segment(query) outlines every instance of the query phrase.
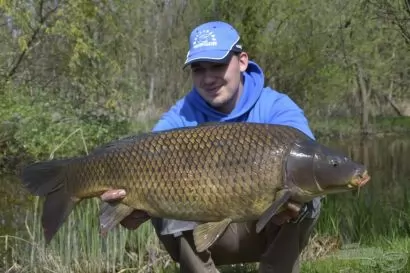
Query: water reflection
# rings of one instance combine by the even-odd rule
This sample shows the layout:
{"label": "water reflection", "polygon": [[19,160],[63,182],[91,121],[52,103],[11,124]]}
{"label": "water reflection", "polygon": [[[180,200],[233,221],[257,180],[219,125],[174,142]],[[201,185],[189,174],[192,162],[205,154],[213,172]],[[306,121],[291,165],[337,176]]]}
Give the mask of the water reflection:
{"label": "water reflection", "polygon": [[405,236],[410,233],[410,218],[408,214],[410,206],[410,170],[409,166],[410,154],[410,136],[390,136],[390,137],[359,139],[352,139],[341,141],[329,139],[322,142],[345,152],[354,159],[367,165],[372,178],[369,184],[358,192],[347,193],[327,197],[324,202],[323,216],[317,229],[322,232],[332,232],[343,236],[346,241],[365,241],[382,237]]}

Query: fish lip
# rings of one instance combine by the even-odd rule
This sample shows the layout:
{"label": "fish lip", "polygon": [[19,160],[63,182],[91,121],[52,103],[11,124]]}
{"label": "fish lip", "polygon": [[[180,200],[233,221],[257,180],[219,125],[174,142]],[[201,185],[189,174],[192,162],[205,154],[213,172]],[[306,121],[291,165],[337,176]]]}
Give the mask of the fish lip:
{"label": "fish lip", "polygon": [[363,171],[365,172],[355,175],[349,184],[350,187],[361,187],[365,185],[371,178],[371,176],[369,175],[367,170]]}
{"label": "fish lip", "polygon": [[371,177],[366,170],[364,172],[354,175],[353,178],[346,184],[331,188],[333,189],[337,189],[342,190],[360,188],[366,184],[370,179]]}

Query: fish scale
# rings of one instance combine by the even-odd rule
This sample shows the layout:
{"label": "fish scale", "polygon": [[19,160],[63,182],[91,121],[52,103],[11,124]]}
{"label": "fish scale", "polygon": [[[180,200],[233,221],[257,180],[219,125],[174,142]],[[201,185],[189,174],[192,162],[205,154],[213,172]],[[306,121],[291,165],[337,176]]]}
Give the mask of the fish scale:
{"label": "fish scale", "polygon": [[[263,175],[263,158],[270,155],[266,152],[283,143],[268,136],[273,133],[266,130],[264,126],[260,125],[256,132],[248,130],[247,126],[237,127],[215,127],[205,126],[191,133],[186,130],[175,131],[158,138],[152,137],[145,137],[140,141],[135,141],[133,146],[127,146],[127,149],[116,149],[109,153],[106,165],[111,165],[112,178],[104,182],[104,176],[93,180],[100,185],[109,182],[112,187],[119,187],[127,189],[128,195],[124,202],[128,205],[148,211],[152,216],[167,215],[172,216],[188,217],[199,220],[215,220],[215,216],[200,214],[204,207],[220,216],[224,212],[223,205],[227,198],[231,199],[235,207],[247,203],[252,208],[253,200],[244,201],[239,193],[248,193],[252,190],[259,195],[272,190],[272,186],[270,182],[279,180],[273,172],[264,171],[268,175]],[[284,127],[276,132],[281,139],[292,140],[285,131],[297,131]],[[86,184],[94,181],[86,175],[92,173],[93,163],[90,168],[84,168],[85,172],[81,184]],[[201,184],[211,190],[207,195],[194,185]],[[271,157],[268,162],[269,169],[275,169],[273,165]],[[256,166],[260,166],[258,171],[248,172]],[[232,189],[234,184],[237,188],[237,195]],[[170,194],[173,187],[177,189],[174,194]],[[94,162],[95,158],[91,155],[89,161]],[[244,141],[238,145],[238,138]],[[192,143],[192,149],[186,149]],[[279,159],[280,154],[273,153]],[[249,214],[249,208],[243,212]],[[127,164],[134,161],[138,164]],[[256,210],[253,215],[261,212]],[[164,177],[159,174],[168,174]],[[244,190],[243,184],[248,190]],[[267,199],[266,204],[271,200]],[[134,175],[124,175],[130,173]],[[153,202],[149,200],[158,200]]]}
{"label": "fish scale", "polygon": [[[227,152],[247,155],[245,146],[238,146],[236,151],[230,151],[227,145],[218,146],[212,145],[224,138],[228,139],[232,136],[249,140],[242,145],[252,143],[252,138],[246,137],[246,129],[238,132],[228,131],[220,137],[206,127],[196,134],[191,134],[185,138],[179,134],[171,134],[167,139],[161,138],[162,145],[169,148],[170,152],[152,149],[155,145],[152,140],[145,141],[144,145],[134,145],[132,149],[116,150],[109,157],[106,165],[117,166],[112,169],[113,179],[108,179],[111,187],[122,186],[130,194],[124,202],[135,207],[140,207],[143,202],[148,203],[149,199],[161,201],[161,208],[154,204],[153,215],[156,209],[160,215],[170,202],[176,212],[185,209],[191,198],[206,204],[211,204],[204,199],[203,191],[194,190],[194,184],[204,183],[206,188],[211,189],[209,194],[216,197],[231,187],[221,186],[215,188],[215,184],[223,182],[223,176],[227,182],[233,183],[229,177],[236,176],[240,184],[241,180],[241,174],[246,175],[245,171],[241,172],[242,168],[246,168],[247,159],[238,162],[226,158]],[[80,180],[82,185],[92,182],[103,184],[104,176],[97,179],[91,179],[87,174],[93,173],[94,164],[86,163],[90,168],[83,168],[84,172],[80,172]],[[183,146],[196,142],[200,144],[193,146],[195,152],[183,152]],[[128,157],[128,162],[140,162],[140,164],[128,165],[121,160]],[[143,190],[143,195],[134,196],[133,191],[138,191],[137,187]],[[241,168],[229,168],[229,165],[235,164],[236,162]],[[170,194],[170,189],[176,186],[176,194]],[[205,138],[211,139],[206,145],[201,145]],[[208,168],[200,168],[197,164],[206,164]],[[89,161],[94,163],[95,159],[91,154]],[[132,180],[134,188],[126,186]],[[124,175],[124,173],[134,173],[133,177]],[[144,154],[151,154],[144,159],[140,158]],[[217,162],[215,155],[220,155]],[[161,172],[169,175],[160,176]],[[118,184],[123,179],[128,180]],[[191,213],[196,213],[193,207]],[[217,199],[216,203],[224,200]],[[219,204],[212,204],[214,208]],[[249,179],[249,174],[244,180]],[[243,189],[239,186],[238,191]],[[214,171],[210,172],[211,167]],[[118,168],[117,172],[113,171]],[[252,148],[251,144],[248,148]]]}
{"label": "fish scale", "polygon": [[[223,165],[218,168],[218,165],[214,162],[215,157],[212,152],[215,150],[209,150],[206,152],[201,154],[201,160],[203,160],[206,166],[208,163],[209,168],[214,168],[215,173],[206,174],[207,170],[205,168],[201,174],[200,172],[200,177],[206,175],[210,176],[208,180],[203,181],[205,184],[208,183],[208,188],[215,189],[210,194],[217,197],[218,193],[230,193],[226,190],[230,187],[226,187],[229,183],[224,185],[224,187],[215,187],[215,183],[222,181],[220,178],[226,176],[229,182],[229,177],[231,177],[239,172],[240,174],[240,169],[223,169],[226,167]],[[174,207],[178,201],[184,206],[189,200],[183,197],[192,195],[196,197],[196,200],[201,200],[203,196],[203,192],[198,192],[192,191],[193,186],[192,183],[195,182],[199,184],[201,181],[197,178],[191,178],[190,183],[182,183],[185,179],[182,177],[184,173],[183,168],[179,167],[178,172],[174,172],[178,175],[175,177],[171,177],[171,183],[174,179],[181,182],[180,184],[176,184],[168,183],[171,185],[178,187],[185,186],[187,190],[183,191],[179,191],[172,199]],[[176,150],[182,148],[177,144],[181,144],[177,140],[181,139],[183,143],[188,143],[184,139],[179,137],[171,138],[171,144],[175,140]],[[222,149],[217,147],[215,153],[226,155],[228,151],[225,147],[229,146],[222,146]],[[160,199],[166,199],[167,192],[161,191],[160,195]],[[177,206],[174,209],[180,211],[189,208]],[[199,147],[205,149],[207,148],[210,149],[212,141],[206,146]],[[209,133],[203,136],[210,139],[212,135],[210,130]],[[185,158],[188,156],[185,154],[179,154],[179,158]],[[242,150],[240,146],[238,146],[238,153],[242,153]],[[192,169],[189,161],[188,163],[187,169]],[[248,139],[247,143],[253,143],[252,139]],[[192,137],[201,141],[204,139],[199,138]],[[148,172],[147,176],[149,177],[153,174],[149,173]],[[157,199],[155,195],[150,199]],[[224,158],[222,155],[221,161],[224,162]],[[239,138],[243,137],[240,135],[235,135]],[[223,170],[223,173],[218,172],[218,170]],[[170,189],[167,187],[163,187],[163,189]],[[197,136],[201,136],[198,132]],[[246,152],[244,157],[246,159]],[[229,137],[226,134],[225,137]],[[209,163],[208,160],[212,160]],[[225,163],[228,163],[225,159]],[[179,164],[174,166],[180,166]],[[195,160],[193,163],[195,164]],[[202,200],[203,202],[206,200]]]}

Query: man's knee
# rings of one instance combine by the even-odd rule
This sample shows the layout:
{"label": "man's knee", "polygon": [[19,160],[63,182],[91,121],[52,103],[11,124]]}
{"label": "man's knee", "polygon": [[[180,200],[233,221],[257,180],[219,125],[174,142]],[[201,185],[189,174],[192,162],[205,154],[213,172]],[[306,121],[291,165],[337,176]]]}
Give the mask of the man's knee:
{"label": "man's knee", "polygon": [[[278,228],[270,226],[270,229],[275,230],[274,234],[267,234],[267,236],[272,236],[265,251],[261,257],[261,268],[260,272],[290,272],[295,273],[299,272],[299,258],[301,253],[308,243],[310,236],[317,221],[317,216],[314,218],[306,218],[298,223],[287,223]],[[268,228],[267,232],[269,232]]]}
{"label": "man's knee", "polygon": [[167,252],[170,256],[175,262],[178,262],[180,257],[179,258],[180,253],[179,248],[180,250],[180,241],[178,237],[174,237],[173,235],[160,235],[158,232],[157,234],[158,238]]}
{"label": "man's knee", "polygon": [[309,241],[311,235],[316,225],[317,221],[319,217],[319,214],[314,217],[316,218],[307,218],[303,220],[305,221],[301,221],[300,226],[299,232],[300,240],[299,242],[300,252],[306,247]]}
{"label": "man's knee", "polygon": [[162,219],[158,218],[153,218],[152,217],[151,222],[154,228],[156,234],[159,240],[162,244],[165,249],[171,257],[176,263],[179,259],[179,243],[180,245],[178,238],[177,238],[171,234],[172,235],[161,235],[161,232],[163,223]]}
{"label": "man's knee", "polygon": [[258,262],[261,255],[266,246],[266,236],[262,233],[256,233],[256,221],[251,222],[235,223],[230,224],[224,233],[210,248],[215,264],[220,265],[253,262]]}
{"label": "man's knee", "polygon": [[175,262],[179,263],[181,273],[218,273],[210,253],[208,250],[198,253],[195,247],[193,238],[192,231],[184,231],[181,235],[177,236],[172,235],[161,235],[157,232],[158,237],[167,251],[171,257]]}

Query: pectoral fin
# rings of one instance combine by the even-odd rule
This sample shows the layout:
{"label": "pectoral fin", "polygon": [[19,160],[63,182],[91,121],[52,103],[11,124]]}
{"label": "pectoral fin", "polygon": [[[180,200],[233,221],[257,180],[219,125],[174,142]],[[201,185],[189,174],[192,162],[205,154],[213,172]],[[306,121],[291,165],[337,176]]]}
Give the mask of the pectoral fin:
{"label": "pectoral fin", "polygon": [[279,212],[279,210],[289,199],[291,195],[291,191],[289,189],[285,189],[283,190],[282,190],[277,193],[277,197],[275,201],[272,204],[261,216],[258,221],[256,225],[256,231],[258,234],[262,230],[275,214]]}
{"label": "pectoral fin", "polygon": [[232,221],[232,220],[228,218],[218,222],[210,222],[198,225],[194,230],[193,233],[195,245],[198,252],[202,252],[211,246],[224,232],[228,226]]}
{"label": "pectoral fin", "polygon": [[101,207],[99,221],[100,219],[100,233],[104,236],[113,228],[119,224],[123,219],[132,213],[134,209],[122,203],[118,202],[103,202]]}

